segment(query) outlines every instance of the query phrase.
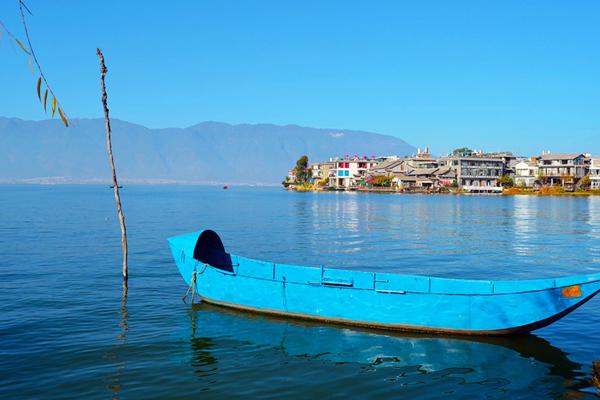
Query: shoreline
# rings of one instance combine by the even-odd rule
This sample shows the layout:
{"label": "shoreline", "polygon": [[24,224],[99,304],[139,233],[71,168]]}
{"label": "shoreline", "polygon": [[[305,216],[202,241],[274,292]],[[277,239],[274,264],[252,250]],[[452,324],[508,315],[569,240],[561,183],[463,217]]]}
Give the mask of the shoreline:
{"label": "shoreline", "polygon": [[508,196],[521,195],[525,195],[529,196],[533,195],[538,196],[600,196],[600,190],[585,190],[565,191],[564,189],[557,187],[550,187],[548,188],[542,188],[538,190],[530,189],[515,188],[503,189],[502,195]]}
{"label": "shoreline", "polygon": [[348,192],[365,193],[388,194],[440,195],[486,195],[509,196],[541,196],[545,197],[552,196],[572,196],[579,197],[600,196],[600,190],[593,190],[565,191],[564,189],[555,187],[543,188],[539,190],[519,188],[510,188],[504,189],[500,192],[468,192],[458,188],[447,189],[438,191],[416,190],[399,190],[388,188],[368,188],[338,189],[318,187],[288,187],[284,190],[303,193],[306,192]]}

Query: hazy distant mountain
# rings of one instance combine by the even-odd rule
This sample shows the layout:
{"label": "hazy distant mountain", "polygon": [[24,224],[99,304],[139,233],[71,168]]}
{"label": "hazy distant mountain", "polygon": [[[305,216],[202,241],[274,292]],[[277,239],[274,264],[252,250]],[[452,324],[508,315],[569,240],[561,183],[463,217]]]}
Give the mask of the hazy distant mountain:
{"label": "hazy distant mountain", "polygon": [[[310,161],[325,160],[332,156],[397,154],[404,155],[414,153],[415,149],[401,139],[386,135],[351,130],[306,128],[294,125],[248,124],[233,125],[216,122],[205,122],[186,128],[151,129],[125,121],[113,120],[113,149],[120,178],[124,181],[144,181],[148,182],[171,181],[195,183],[207,182],[260,183],[264,184],[279,183],[301,155],[307,154]],[[43,178],[76,182],[109,181],[110,175],[106,152],[104,121],[100,119],[74,119],[71,128],[65,129],[58,120],[31,121],[0,117],[0,181],[19,181]]]}

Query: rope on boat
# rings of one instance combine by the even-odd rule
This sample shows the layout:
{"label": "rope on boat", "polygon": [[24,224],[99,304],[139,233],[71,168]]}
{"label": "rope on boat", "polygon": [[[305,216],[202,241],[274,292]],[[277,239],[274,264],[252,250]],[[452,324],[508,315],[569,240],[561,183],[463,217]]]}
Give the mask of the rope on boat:
{"label": "rope on boat", "polygon": [[183,302],[187,304],[186,300],[191,291],[191,303],[193,306],[196,292],[196,273],[195,269],[192,273],[190,286],[188,288],[185,294],[182,299]]}
{"label": "rope on boat", "polygon": [[195,298],[197,294],[196,288],[197,288],[196,280],[197,275],[199,275],[203,274],[207,267],[207,264],[203,264],[203,265],[200,271],[198,273],[195,269],[192,271],[191,282],[185,294],[182,298],[183,302],[187,304],[186,300],[191,292],[191,304],[193,307],[195,299]]}

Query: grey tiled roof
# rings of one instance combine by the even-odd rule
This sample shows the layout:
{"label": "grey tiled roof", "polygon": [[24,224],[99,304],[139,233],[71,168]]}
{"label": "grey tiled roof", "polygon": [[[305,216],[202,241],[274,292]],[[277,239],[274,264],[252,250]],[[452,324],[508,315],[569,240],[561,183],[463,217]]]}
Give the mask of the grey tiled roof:
{"label": "grey tiled roof", "polygon": [[455,172],[451,167],[447,166],[439,167],[435,174],[437,176],[444,175],[450,177],[456,177],[456,173]]}
{"label": "grey tiled roof", "polygon": [[387,170],[395,167],[403,163],[405,161],[403,160],[393,159],[395,160],[387,160],[383,162],[372,168],[372,170]]}
{"label": "grey tiled roof", "polygon": [[584,155],[581,153],[552,153],[550,154],[545,154],[541,156],[541,160],[571,160]]}
{"label": "grey tiled roof", "polygon": [[440,168],[416,168],[407,172],[408,175],[432,175]]}

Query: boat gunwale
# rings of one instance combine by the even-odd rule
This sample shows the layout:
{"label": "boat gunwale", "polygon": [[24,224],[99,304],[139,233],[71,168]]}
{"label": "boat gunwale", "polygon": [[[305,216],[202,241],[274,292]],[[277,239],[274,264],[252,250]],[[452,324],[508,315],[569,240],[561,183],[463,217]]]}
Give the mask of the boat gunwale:
{"label": "boat gunwale", "polygon": [[[387,289],[365,288],[343,285],[331,285],[321,282],[304,282],[289,280],[274,279],[242,274],[236,272],[232,273],[207,264],[213,270],[224,275],[237,276],[244,278],[254,279],[273,282],[313,286],[318,286],[335,289],[347,289],[373,291],[383,294],[430,294],[454,296],[496,296],[540,292],[556,289],[560,289],[577,285],[582,285],[594,283],[600,281],[600,275],[597,279],[587,280],[583,279],[593,276],[569,276],[561,278],[552,278],[535,280],[472,280],[456,278],[452,278],[434,277],[422,275],[409,275],[386,272],[382,273],[362,271],[358,271],[338,268],[327,268],[330,270],[347,271],[357,273],[373,273],[376,280],[377,274],[387,274],[409,278],[423,278],[432,280],[436,280],[443,283],[448,281],[457,282],[489,283],[494,290],[494,284],[498,282],[508,283],[512,282],[529,283],[541,283],[546,281],[554,283],[554,286],[550,286],[537,289],[522,290],[512,291],[484,293],[471,292],[459,293],[436,291],[421,291],[406,289]],[[231,254],[232,256],[241,257],[247,260],[282,266],[319,270],[321,268],[304,266],[273,263],[244,257]],[[575,279],[577,283],[572,283],[557,285],[556,282],[559,279]],[[579,282],[580,278],[585,280]]]}
{"label": "boat gunwale", "polygon": [[[555,278],[517,280],[494,280],[472,279],[451,278],[422,275],[410,275],[392,272],[375,272],[354,270],[339,268],[323,267],[317,267],[278,263],[231,254],[238,262],[234,264],[234,273],[222,270],[209,264],[205,264],[212,269],[225,275],[231,275],[254,279],[277,282],[284,282],[273,278],[266,278],[236,273],[240,258],[246,261],[272,265],[276,268],[277,266],[297,268],[316,271],[323,269],[359,274],[373,274],[374,279],[388,275],[406,278],[428,279],[430,281],[436,281],[441,284],[448,283],[490,284],[492,289],[489,293],[475,291],[471,292],[457,293],[441,291],[431,291],[431,283],[428,291],[397,289],[377,290],[375,286],[371,288],[363,288],[352,286],[335,286],[327,285],[322,282],[311,282],[285,281],[286,283],[342,289],[369,290],[384,294],[404,294],[408,293],[419,294],[429,294],[475,296],[495,296],[526,293],[540,292],[574,286],[594,283],[600,281],[600,273],[596,273],[587,275],[567,276]],[[535,285],[536,287],[532,289],[523,288],[510,291],[494,292],[497,283],[508,285],[519,283],[525,285]],[[189,235],[174,236],[168,239],[170,246],[182,252],[194,260],[198,265],[203,264],[189,255],[189,252],[176,245],[176,240],[170,240]]]}

